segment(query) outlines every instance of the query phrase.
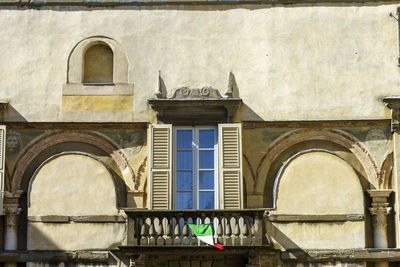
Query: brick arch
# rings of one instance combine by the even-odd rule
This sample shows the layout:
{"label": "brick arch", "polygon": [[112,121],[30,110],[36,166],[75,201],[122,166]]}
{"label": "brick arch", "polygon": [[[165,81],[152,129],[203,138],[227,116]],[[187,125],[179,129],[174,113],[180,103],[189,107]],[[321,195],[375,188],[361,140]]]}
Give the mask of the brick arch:
{"label": "brick arch", "polygon": [[[273,143],[271,145],[268,151],[261,160],[266,162],[266,168],[269,169],[271,165],[278,157],[282,153],[291,147],[302,142],[318,140],[331,142],[345,148],[355,156],[360,163],[366,174],[366,178],[373,188],[379,188],[381,184],[378,168],[375,162],[365,147],[354,137],[348,134],[338,130],[326,129],[305,129],[301,130],[297,130],[289,133],[281,137]],[[263,178],[257,181],[255,188],[265,188],[268,174],[264,177],[259,178]]]}
{"label": "brick arch", "polygon": [[95,146],[111,156],[120,170],[121,174],[127,173],[125,168],[129,168],[129,173],[133,179],[133,170],[129,167],[127,159],[120,149],[108,139],[96,133],[90,132],[68,132],[60,131],[62,132],[57,132],[41,137],[25,149],[20,155],[21,155],[18,159],[12,176],[11,191],[24,189],[22,187],[23,177],[28,167],[35,157],[47,149],[58,144],[69,142],[80,142]]}

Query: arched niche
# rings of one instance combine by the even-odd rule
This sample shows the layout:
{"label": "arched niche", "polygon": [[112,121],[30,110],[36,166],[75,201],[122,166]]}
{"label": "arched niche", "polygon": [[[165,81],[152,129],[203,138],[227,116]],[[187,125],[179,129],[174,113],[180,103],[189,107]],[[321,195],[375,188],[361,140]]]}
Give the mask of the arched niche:
{"label": "arched niche", "polygon": [[83,83],[94,84],[113,84],[113,52],[109,46],[105,43],[100,42],[96,42],[91,44],[86,50],[84,54],[83,75]]}
{"label": "arched niche", "polygon": [[[359,173],[344,156],[350,158],[347,152],[338,150],[342,155],[330,150],[318,148],[307,148],[294,153],[290,150],[292,154],[284,160],[275,163],[281,165],[275,176],[273,189],[274,209],[270,211],[271,224],[268,225],[271,236],[279,245],[286,249],[357,249],[366,247],[370,240],[368,227],[370,219],[365,212],[367,204],[363,192],[363,187],[359,177]],[[331,149],[335,149],[335,145],[331,145]],[[320,147],[325,144],[318,142]],[[308,146],[303,144],[303,148]],[[297,146],[298,150],[302,146]]]}
{"label": "arched niche", "polygon": [[113,57],[113,84],[126,84],[129,82],[128,75],[128,60],[125,51],[120,43],[110,38],[102,36],[94,36],[82,40],[73,48],[70,54],[68,61],[68,65],[67,84],[80,84],[84,82],[84,65],[85,55],[88,50],[94,46],[101,45],[104,47],[99,47],[105,50],[108,48],[111,50]]}
{"label": "arched niche", "polygon": [[116,184],[113,173],[102,160],[90,154],[79,152],[65,152],[54,155],[43,162],[36,170],[29,184],[27,216],[27,248],[34,250],[74,250],[97,249],[108,249],[122,244],[126,230],[125,221],[117,206],[117,195]]}
{"label": "arched niche", "polygon": [[65,215],[71,216],[90,215],[114,215],[118,214],[118,202],[116,182],[113,174],[106,164],[96,157],[90,154],[79,152],[63,152],[55,155],[43,162],[35,172],[30,182],[28,192],[28,216]]}
{"label": "arched niche", "polygon": [[274,184],[276,176],[282,165],[285,162],[294,155],[302,151],[313,149],[321,149],[330,151],[338,155],[351,165],[358,177],[364,191],[371,188],[376,188],[379,186],[378,171],[375,163],[361,143],[351,136],[340,131],[328,129],[306,129],[292,132],[286,135],[282,136],[272,144],[265,157],[267,173],[257,182],[260,187],[264,189],[264,207],[269,208],[273,208],[274,204]]}
{"label": "arched niche", "polygon": [[357,174],[351,165],[344,159],[337,154],[331,151],[320,149],[311,149],[296,153],[285,162],[279,170],[274,183],[274,198],[277,213],[288,214],[364,214],[364,202],[363,191]]}

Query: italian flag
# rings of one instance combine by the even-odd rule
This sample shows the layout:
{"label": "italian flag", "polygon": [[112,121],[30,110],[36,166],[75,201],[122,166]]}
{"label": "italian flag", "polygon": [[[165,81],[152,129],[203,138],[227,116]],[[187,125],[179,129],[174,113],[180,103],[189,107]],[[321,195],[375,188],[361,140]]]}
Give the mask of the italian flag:
{"label": "italian flag", "polygon": [[210,224],[188,224],[189,228],[192,230],[193,234],[197,236],[197,238],[207,244],[215,247],[221,250],[224,250],[224,247],[222,245],[215,243],[214,242],[212,227],[212,225]]}

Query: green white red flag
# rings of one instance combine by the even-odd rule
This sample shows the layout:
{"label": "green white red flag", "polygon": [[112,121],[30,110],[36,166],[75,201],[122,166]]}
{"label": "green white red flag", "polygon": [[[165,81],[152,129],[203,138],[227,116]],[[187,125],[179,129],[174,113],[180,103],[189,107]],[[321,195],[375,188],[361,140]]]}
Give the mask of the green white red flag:
{"label": "green white red flag", "polygon": [[221,250],[225,249],[224,248],[222,245],[215,243],[214,242],[212,227],[212,225],[210,224],[188,224],[189,228],[192,230],[193,234],[197,236],[198,239],[205,243],[215,247]]}

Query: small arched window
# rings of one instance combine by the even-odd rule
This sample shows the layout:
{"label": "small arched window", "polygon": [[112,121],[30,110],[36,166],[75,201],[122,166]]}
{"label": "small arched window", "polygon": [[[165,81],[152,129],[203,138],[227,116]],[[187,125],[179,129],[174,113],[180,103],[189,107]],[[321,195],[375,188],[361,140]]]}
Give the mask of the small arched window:
{"label": "small arched window", "polygon": [[83,78],[83,83],[106,84],[113,83],[113,63],[114,57],[113,52],[107,44],[103,43],[98,43],[93,45],[88,48],[84,55]]}

